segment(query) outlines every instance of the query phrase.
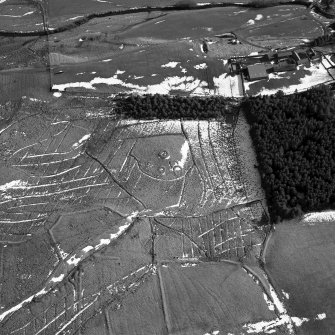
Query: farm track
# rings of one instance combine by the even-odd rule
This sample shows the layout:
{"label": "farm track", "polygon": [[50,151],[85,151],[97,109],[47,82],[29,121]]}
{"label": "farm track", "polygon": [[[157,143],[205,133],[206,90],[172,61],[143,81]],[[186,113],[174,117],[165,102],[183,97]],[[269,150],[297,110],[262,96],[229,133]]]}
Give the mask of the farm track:
{"label": "farm track", "polygon": [[[25,32],[21,31],[8,31],[0,30],[0,36],[16,37],[23,36],[45,36],[52,35],[70,30],[87,23],[87,22],[97,18],[125,15],[126,14],[130,14],[156,12],[156,11],[160,12],[183,11],[191,11],[215,8],[230,7],[255,8],[255,7],[249,4],[236,3],[232,2],[226,2],[228,3],[206,4],[202,5],[198,5],[195,7],[184,9],[186,8],[177,8],[173,6],[151,7],[133,8],[120,11],[110,11],[103,13],[96,13],[87,15],[87,16],[74,21],[73,20],[71,24],[67,24],[52,30],[47,29],[46,12],[43,8],[44,31],[29,31]],[[273,5],[267,7],[276,7],[284,5],[293,5],[295,6],[300,5],[305,7],[309,7],[311,3],[307,1],[303,0],[296,1],[292,1],[288,2],[282,1],[276,4],[271,4]]]}

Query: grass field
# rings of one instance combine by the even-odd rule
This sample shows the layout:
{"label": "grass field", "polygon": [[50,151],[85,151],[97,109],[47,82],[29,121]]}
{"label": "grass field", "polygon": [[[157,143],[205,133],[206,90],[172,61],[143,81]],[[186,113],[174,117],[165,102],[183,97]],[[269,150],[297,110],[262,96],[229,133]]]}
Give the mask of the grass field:
{"label": "grass field", "polygon": [[[119,304],[115,304],[106,310],[107,317],[106,318],[110,323],[107,329],[113,334],[129,334],[140,335],[144,334],[161,335],[167,334],[164,316],[164,312],[162,306],[162,300],[157,275],[152,276],[141,285],[135,294],[129,294]],[[88,335],[92,333],[87,333]]]}
{"label": "grass field", "polygon": [[50,97],[50,75],[48,70],[41,68],[43,69],[30,69],[15,71],[0,71],[0,102],[5,102],[11,100],[15,100],[20,99],[24,96],[28,96],[32,98],[43,99]]}
{"label": "grass field", "polygon": [[[178,91],[183,94],[194,94],[205,95],[214,90],[220,90],[221,83],[220,76],[228,72],[228,68],[224,65],[220,59],[208,59],[200,56],[191,43],[187,41],[182,42],[144,46],[136,50],[120,51],[97,61],[92,61],[80,64],[62,65],[58,67],[63,73],[53,75],[53,87],[58,90],[73,89],[107,90],[112,93],[122,92],[123,90],[144,93],[158,93],[165,94]],[[225,82],[223,89],[230,89],[229,84]],[[155,57],[160,53],[160,58]]]}
{"label": "grass field", "polygon": [[110,0],[102,2],[91,0],[74,0],[70,3],[65,0],[56,0],[54,1],[49,1],[47,6],[48,14],[49,18],[56,18],[60,20],[65,17],[67,18],[73,16],[71,17],[96,13],[102,13],[110,11],[115,11],[127,9],[136,7],[159,6],[169,6],[174,4],[178,1],[170,0],[126,0]]}
{"label": "grass field", "polygon": [[[309,319],[299,329],[298,334],[331,334],[335,326],[333,317],[335,308],[334,299],[334,260],[333,256],[334,248],[334,226],[332,221],[316,222],[305,222],[303,220],[299,222],[285,222],[276,226],[276,228],[269,242],[265,257],[265,268],[269,275],[278,292],[284,292],[282,296],[285,299],[284,293],[287,293],[286,305],[291,316],[295,316]],[[320,319],[319,315],[325,313],[325,319]]]}
{"label": "grass field", "polygon": [[[51,39],[51,64],[55,64],[55,72],[52,78],[52,84],[55,90],[94,90],[113,93],[124,92],[200,95],[218,94],[226,96],[243,96],[241,78],[228,76],[229,68],[223,64],[223,57],[235,55],[233,51],[227,54],[225,50],[235,47],[226,44],[215,36],[233,31],[242,39],[242,45],[234,51],[244,53],[265,49],[264,40],[275,45],[271,47],[282,47],[281,43],[288,38],[296,42],[322,34],[322,26],[306,10],[303,6],[277,6],[279,7],[256,9],[243,9],[235,7],[147,14],[134,14],[93,20],[76,29],[74,35],[67,32],[61,33],[59,39]],[[289,79],[281,75],[275,76],[268,84],[264,81],[247,84],[246,88],[247,94],[254,94],[273,91],[289,85],[298,85],[308,69],[304,70],[300,69]],[[209,51],[206,55],[202,50],[202,40],[207,39]],[[96,58],[96,50],[100,50],[100,57]],[[323,77],[318,81],[325,81]]]}
{"label": "grass field", "polygon": [[254,17],[235,31],[239,35],[245,38],[250,39],[248,38],[259,39],[270,40],[268,44],[271,44],[271,39],[276,38],[285,38],[285,39],[297,37],[311,39],[323,34],[322,25],[311,16],[304,6],[280,6],[260,10],[258,9],[249,10],[250,13],[254,13]]}
{"label": "grass field", "polygon": [[38,6],[34,5],[34,3],[21,0],[17,1],[4,1],[0,6],[0,30],[7,31],[43,31],[44,29],[42,12]]}
{"label": "grass field", "polygon": [[240,332],[243,325],[251,320],[268,320],[274,317],[274,313],[269,310],[263,298],[262,292],[249,276],[237,265],[225,263],[217,264],[207,263],[203,264],[177,265],[169,264],[159,269],[160,285],[169,333],[175,334],[192,335],[211,333],[218,331],[223,334]]}

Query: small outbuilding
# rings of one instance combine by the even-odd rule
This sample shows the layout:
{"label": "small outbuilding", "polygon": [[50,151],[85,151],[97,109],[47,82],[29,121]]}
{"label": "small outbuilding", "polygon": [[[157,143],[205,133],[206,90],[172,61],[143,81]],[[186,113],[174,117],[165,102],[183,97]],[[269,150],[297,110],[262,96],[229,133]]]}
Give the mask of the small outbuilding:
{"label": "small outbuilding", "polygon": [[266,79],[268,78],[268,74],[266,70],[266,68],[264,64],[255,64],[247,67],[249,80],[251,81],[255,80]]}
{"label": "small outbuilding", "polygon": [[292,54],[292,58],[296,61],[297,65],[303,64],[305,65],[309,65],[309,59],[306,53],[306,51],[302,50],[295,50]]}

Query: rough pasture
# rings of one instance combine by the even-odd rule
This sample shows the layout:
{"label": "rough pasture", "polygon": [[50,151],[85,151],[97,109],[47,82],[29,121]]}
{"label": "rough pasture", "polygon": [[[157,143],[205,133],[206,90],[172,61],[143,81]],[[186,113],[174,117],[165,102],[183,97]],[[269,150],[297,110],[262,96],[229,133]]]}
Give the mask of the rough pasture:
{"label": "rough pasture", "polygon": [[[87,149],[89,153],[102,163],[105,168],[112,173],[119,184],[128,192],[134,195],[135,200],[147,209],[153,211],[178,211],[198,213],[205,213],[210,209],[219,206],[227,207],[246,202],[243,186],[236,173],[231,172],[238,163],[234,150],[234,144],[232,140],[232,126],[224,122],[220,123],[216,121],[163,121],[144,122],[127,124],[126,122],[114,131],[115,126],[112,122],[105,128],[95,132]],[[177,152],[168,164],[168,168],[174,174],[174,180],[167,180],[167,175],[163,173],[166,168],[165,159],[159,156],[160,152],[166,151],[169,153],[169,142],[176,146],[172,151]],[[141,148],[145,148],[148,141],[160,143],[159,152],[154,145],[146,154],[150,154],[150,159],[143,155],[135,154]],[[175,135],[170,135],[171,142],[162,141],[159,137],[170,133]],[[105,138],[117,144],[113,146],[105,146]],[[186,158],[184,167],[180,167],[181,163],[174,164]],[[158,194],[164,194],[166,198],[162,199]],[[144,185],[140,189],[137,185]],[[162,165],[157,165],[158,161]],[[194,194],[199,194],[195,198]]]}
{"label": "rough pasture", "polygon": [[[5,121],[1,137],[2,173],[0,177],[1,229],[2,255],[7,259],[4,266],[8,269],[8,253],[17,258],[14,269],[21,277],[11,281],[12,271],[1,271],[1,278],[7,290],[3,292],[2,321],[5,333],[22,334],[52,334],[66,332],[73,335],[81,329],[83,334],[93,334],[103,329],[122,331],[127,327],[147,327],[148,331],[154,327],[166,327],[166,321],[161,319],[163,307],[153,309],[151,304],[141,303],[143,295],[149,294],[149,302],[155,299],[159,286],[155,267],[177,258],[194,257],[209,259],[244,259],[253,265],[265,233],[257,227],[264,213],[259,203],[249,203],[256,198],[245,192],[240,172],[235,169],[239,163],[233,139],[233,132],[237,115],[227,115],[220,121],[147,121],[118,119],[112,112],[113,102],[107,107],[98,99],[87,99],[81,106],[79,97],[70,101],[81,108],[70,108],[61,101],[56,109],[47,110],[45,103],[24,99],[21,104],[7,106],[4,110]],[[141,316],[130,321],[124,317],[128,311],[143,312]],[[104,314],[104,323],[97,326],[100,314]],[[38,258],[25,251],[28,247],[32,254],[38,253]],[[20,292],[16,297],[5,292]],[[30,272],[30,268],[39,273],[38,277]],[[206,316],[206,325],[213,319]],[[157,324],[151,322],[154,316]]]}

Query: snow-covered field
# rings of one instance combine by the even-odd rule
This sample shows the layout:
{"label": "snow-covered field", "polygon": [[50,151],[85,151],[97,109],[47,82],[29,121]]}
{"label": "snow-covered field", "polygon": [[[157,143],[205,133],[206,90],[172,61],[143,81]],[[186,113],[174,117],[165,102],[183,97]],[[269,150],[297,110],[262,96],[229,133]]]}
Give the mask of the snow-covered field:
{"label": "snow-covered field", "polygon": [[[90,90],[96,90],[95,85],[103,84],[111,86],[112,85],[119,85],[129,89],[131,93],[148,94],[168,94],[172,91],[183,91],[192,95],[220,95],[228,97],[239,97],[243,96],[241,79],[239,75],[232,76],[225,73],[217,77],[213,77],[213,81],[215,85],[215,89],[209,89],[207,82],[193,76],[175,76],[167,77],[161,82],[156,84],[144,86],[135,83],[125,82],[118,77],[121,71],[117,71],[114,76],[107,78],[97,77],[87,82],[75,82],[53,85],[53,90],[64,91],[69,88],[84,88]],[[175,66],[175,62],[170,62],[164,66],[167,67],[171,67]],[[205,65],[201,64],[197,65],[196,69],[205,69]]]}
{"label": "snow-covered field", "polygon": [[[282,90],[286,94],[293,94],[296,90],[299,92],[304,91],[314,86],[329,82],[333,80],[333,79],[329,74],[326,68],[320,63],[311,63],[310,67],[304,69],[310,72],[310,74],[308,74],[304,77],[300,79],[300,83],[280,87],[279,85],[274,89],[266,89],[266,80],[260,80],[264,83],[263,88],[255,95],[268,95],[275,94],[278,90]],[[276,74],[270,74],[267,82],[278,79],[288,79],[292,78],[290,72],[288,72],[283,76]],[[245,90],[247,94],[250,92],[251,86],[258,81],[249,82],[245,81]],[[301,69],[302,65],[298,68]]]}

